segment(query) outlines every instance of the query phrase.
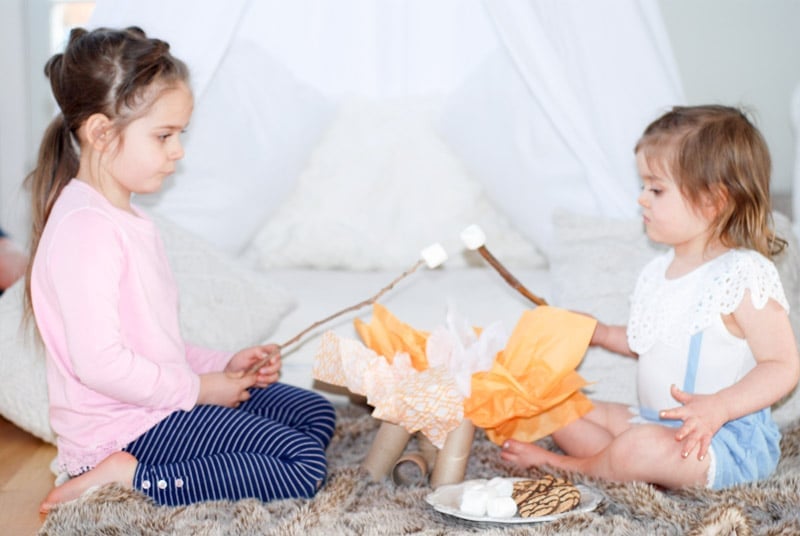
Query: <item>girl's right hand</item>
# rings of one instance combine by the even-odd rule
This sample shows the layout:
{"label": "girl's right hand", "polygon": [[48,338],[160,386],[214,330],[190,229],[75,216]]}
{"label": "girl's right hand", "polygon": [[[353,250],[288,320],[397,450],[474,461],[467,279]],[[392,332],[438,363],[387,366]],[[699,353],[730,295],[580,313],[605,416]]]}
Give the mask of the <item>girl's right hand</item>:
{"label": "girl's right hand", "polygon": [[217,405],[227,407],[237,407],[243,402],[250,398],[249,388],[253,387],[257,378],[255,374],[247,374],[243,372],[216,372],[200,375],[200,391],[198,397],[197,404]]}

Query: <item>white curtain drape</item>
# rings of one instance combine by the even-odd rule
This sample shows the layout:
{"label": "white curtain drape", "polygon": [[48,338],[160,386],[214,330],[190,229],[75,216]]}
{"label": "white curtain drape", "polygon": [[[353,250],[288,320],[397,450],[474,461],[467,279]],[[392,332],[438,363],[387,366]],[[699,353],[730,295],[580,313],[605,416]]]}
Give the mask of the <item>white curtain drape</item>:
{"label": "white curtain drape", "polygon": [[[458,95],[445,119],[445,128],[465,161],[479,173],[491,197],[540,248],[547,252],[553,247],[552,216],[556,209],[617,218],[632,217],[637,213],[636,196],[639,187],[631,149],[646,124],[670,106],[684,102],[679,75],[655,0],[616,0],[612,2],[583,2],[576,0],[539,0],[528,2],[500,2],[485,0],[485,6],[503,46],[501,50]],[[504,147],[500,150],[483,150],[490,144]]]}
{"label": "white curtain drape", "polygon": [[382,99],[453,91],[495,45],[494,31],[486,17],[480,0],[321,0],[259,0],[251,2],[238,31],[238,37],[256,43],[277,60],[285,65],[299,81],[315,88],[328,97],[338,97],[355,94],[371,98]]}
{"label": "white curtain drape", "polygon": [[607,215],[631,214],[630,194],[636,189],[630,176],[620,177],[620,171],[630,167],[630,140],[640,134],[644,120],[648,122],[659,108],[682,100],[678,73],[669,51],[668,40],[653,2],[637,0],[592,3],[558,0],[532,2],[486,2],[487,9],[508,52],[534,98],[539,101],[546,115],[585,169],[588,186],[601,203],[600,210]]}
{"label": "white curtain drape", "polygon": [[227,0],[223,2],[180,0],[173,1],[155,0],[139,0],[132,2],[121,0],[98,0],[92,13],[89,27],[107,26],[112,28],[134,26],[142,27],[150,36],[160,38],[169,42],[173,53],[187,63],[191,69],[192,83],[196,96],[202,96],[228,48],[233,37],[237,32],[250,0]]}
{"label": "white curtain drape", "polygon": [[795,89],[792,95],[791,108],[791,116],[792,126],[795,136],[795,158],[793,178],[792,197],[792,211],[794,223],[794,230],[796,235],[800,237],[800,84]]}
{"label": "white curtain drape", "polygon": [[292,0],[233,1],[185,0],[124,2],[120,0],[98,0],[91,26],[141,25],[149,34],[169,40],[175,53],[190,64],[197,101],[196,112],[186,138],[186,158],[178,173],[161,194],[150,201],[154,208],[232,254],[240,254],[272,211],[280,204],[344,99],[355,94],[375,100],[434,95],[444,103],[438,126],[442,138],[482,183],[489,195],[525,235],[546,252],[553,243],[551,214],[560,208],[615,217],[635,215],[637,183],[631,149],[644,125],[667,106],[682,102],[680,83],[655,0],[618,0],[603,2],[482,0]]}

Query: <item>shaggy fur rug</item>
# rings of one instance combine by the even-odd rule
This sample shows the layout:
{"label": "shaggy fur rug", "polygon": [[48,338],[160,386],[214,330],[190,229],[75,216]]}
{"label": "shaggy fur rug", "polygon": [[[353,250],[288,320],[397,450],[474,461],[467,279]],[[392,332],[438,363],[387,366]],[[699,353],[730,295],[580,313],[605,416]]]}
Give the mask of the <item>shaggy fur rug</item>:
{"label": "shaggy fur rug", "polygon": [[[39,535],[159,535],[163,534],[212,535],[381,535],[408,534],[431,535],[482,533],[488,535],[684,534],[693,535],[800,535],[800,421],[784,429],[782,460],[775,474],[768,480],[721,491],[694,489],[677,492],[666,492],[646,484],[614,484],[574,475],[562,475],[597,490],[602,499],[595,511],[572,515],[550,522],[523,524],[491,524],[461,520],[436,511],[424,501],[431,488],[422,485],[399,486],[389,481],[371,482],[359,465],[369,448],[378,424],[363,407],[353,405],[340,408],[337,430],[329,449],[330,469],[329,480],[314,499],[279,501],[265,504],[255,500],[201,503],[186,507],[158,507],[138,492],[113,485],[105,486],[54,509],[44,523]],[[530,474],[512,467],[500,460],[498,448],[478,430],[465,478],[485,478],[499,475],[526,476]]]}

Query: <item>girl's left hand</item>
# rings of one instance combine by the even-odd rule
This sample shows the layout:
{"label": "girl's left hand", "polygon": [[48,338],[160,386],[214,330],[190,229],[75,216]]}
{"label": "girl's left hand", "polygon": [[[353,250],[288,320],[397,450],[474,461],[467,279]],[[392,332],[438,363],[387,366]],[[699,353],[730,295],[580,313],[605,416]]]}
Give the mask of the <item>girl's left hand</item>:
{"label": "girl's left hand", "polygon": [[673,384],[671,388],[671,395],[683,406],[659,412],[662,419],[675,419],[682,420],[683,424],[678,430],[675,436],[676,441],[682,442],[681,455],[687,459],[694,449],[698,447],[697,460],[703,460],[707,453],[714,435],[728,420],[726,408],[712,395],[693,394],[682,391]]}
{"label": "girl's left hand", "polygon": [[278,381],[281,367],[281,358],[280,347],[275,344],[267,344],[243,349],[232,356],[225,369],[226,372],[243,372],[247,373],[256,365],[266,360],[266,363],[253,372],[256,376],[254,387],[266,387]]}

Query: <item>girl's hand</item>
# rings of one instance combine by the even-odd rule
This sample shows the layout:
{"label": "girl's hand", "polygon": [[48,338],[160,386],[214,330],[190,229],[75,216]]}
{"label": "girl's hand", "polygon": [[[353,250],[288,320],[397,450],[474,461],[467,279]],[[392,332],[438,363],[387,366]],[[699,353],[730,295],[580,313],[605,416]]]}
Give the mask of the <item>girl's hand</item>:
{"label": "girl's hand", "polygon": [[256,378],[254,374],[247,374],[241,372],[221,372],[204,374],[200,375],[200,391],[198,397],[197,404],[217,405],[227,407],[237,407],[243,402],[250,398],[249,388],[254,386]]}
{"label": "girl's hand", "polygon": [[249,373],[256,366],[260,363],[265,363],[254,372],[255,378],[254,387],[264,388],[278,381],[282,364],[281,359],[280,347],[275,344],[268,344],[253,347],[242,350],[233,355],[225,369],[228,372],[238,372]]}
{"label": "girl's hand", "polygon": [[673,384],[671,388],[671,395],[683,406],[659,412],[660,417],[666,419],[678,419],[683,421],[683,425],[679,428],[675,436],[675,440],[683,443],[681,453],[684,458],[688,458],[694,449],[698,447],[697,460],[703,460],[707,453],[714,435],[729,419],[726,410],[713,395],[690,394],[679,389]]}

